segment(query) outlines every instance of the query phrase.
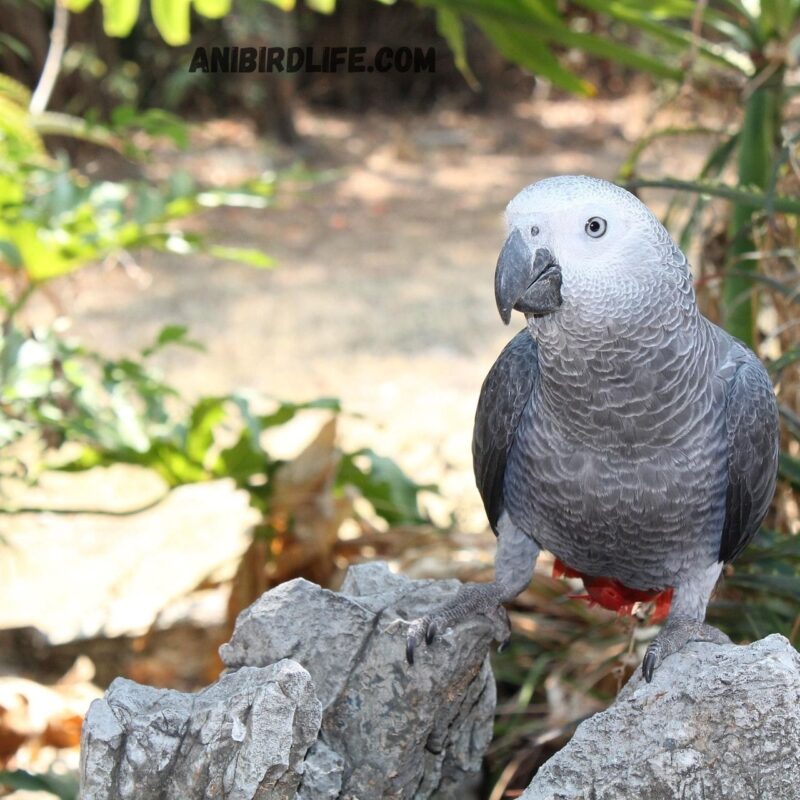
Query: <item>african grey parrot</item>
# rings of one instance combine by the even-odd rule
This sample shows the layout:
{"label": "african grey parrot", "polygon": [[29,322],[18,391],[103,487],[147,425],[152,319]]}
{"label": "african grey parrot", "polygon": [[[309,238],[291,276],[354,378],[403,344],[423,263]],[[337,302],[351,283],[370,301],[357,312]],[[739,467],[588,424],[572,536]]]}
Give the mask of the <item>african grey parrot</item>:
{"label": "african grey parrot", "polygon": [[722,568],[748,545],[768,510],[775,487],[778,456],[778,416],[775,396],[767,373],[753,351],[699,314],[686,258],[648,208],[630,193],[606,181],[583,176],[562,176],[539,181],[520,192],[506,208],[508,236],[498,260],[495,277],[496,303],[505,324],[514,308],[524,313],[527,325],[507,344],[484,381],[476,413],[472,454],[476,479],[491,526],[498,537],[495,582],[463,585],[453,603],[410,624],[406,655],[413,664],[415,647],[473,613],[505,620],[503,605],[527,587],[540,549],[551,551],[563,574],[582,577],[591,597],[609,608],[627,608],[636,600],[658,597],[672,603],[666,623],[646,652],[642,669],[648,682],[661,661],[691,640],[726,642],[728,637],[704,622],[707,605]]}

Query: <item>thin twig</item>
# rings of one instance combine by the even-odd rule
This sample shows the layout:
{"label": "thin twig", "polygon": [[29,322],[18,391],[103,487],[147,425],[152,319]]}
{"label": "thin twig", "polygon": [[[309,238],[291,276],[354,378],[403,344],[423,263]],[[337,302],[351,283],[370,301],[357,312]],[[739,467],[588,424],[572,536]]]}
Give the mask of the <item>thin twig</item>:
{"label": "thin twig", "polygon": [[0,515],[13,515],[33,513],[44,513],[66,515],[76,515],[83,514],[88,515],[121,517],[132,516],[149,510],[159,505],[169,496],[171,492],[167,491],[145,504],[135,508],[122,510],[89,508],[34,507],[0,508]]}
{"label": "thin twig", "polygon": [[701,40],[704,13],[708,4],[708,0],[698,0],[693,13],[691,23],[691,41],[688,62],[686,65],[686,74],[683,81],[687,83],[689,75],[693,69],[698,57]]}
{"label": "thin twig", "polygon": [[[625,182],[626,188],[659,188],[690,192],[694,194],[707,195],[721,198],[745,207],[760,210],[764,208],[766,197],[762,192],[749,190],[739,187],[734,187],[722,184],[716,184],[667,178],[657,179],[636,178]],[[777,196],[772,204],[773,211],[796,215],[800,215],[800,202],[791,197]]]}
{"label": "thin twig", "polygon": [[31,114],[41,114],[47,107],[55,84],[60,72],[63,55],[66,47],[69,16],[68,10],[61,0],[55,0],[53,24],[50,33],[50,44],[41,75],[30,101],[29,110]]}

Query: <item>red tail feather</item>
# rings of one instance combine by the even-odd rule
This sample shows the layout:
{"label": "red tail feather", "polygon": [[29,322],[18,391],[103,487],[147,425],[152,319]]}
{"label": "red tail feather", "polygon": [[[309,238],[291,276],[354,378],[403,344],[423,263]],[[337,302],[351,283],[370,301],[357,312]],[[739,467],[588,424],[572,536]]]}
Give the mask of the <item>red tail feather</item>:
{"label": "red tail feather", "polygon": [[630,589],[615,578],[587,576],[569,567],[556,558],[553,567],[553,577],[581,578],[586,591],[585,595],[574,596],[578,599],[582,599],[622,615],[631,613],[636,602],[655,602],[655,607],[651,615],[651,622],[661,622],[668,615],[673,593],[673,588],[646,590]]}

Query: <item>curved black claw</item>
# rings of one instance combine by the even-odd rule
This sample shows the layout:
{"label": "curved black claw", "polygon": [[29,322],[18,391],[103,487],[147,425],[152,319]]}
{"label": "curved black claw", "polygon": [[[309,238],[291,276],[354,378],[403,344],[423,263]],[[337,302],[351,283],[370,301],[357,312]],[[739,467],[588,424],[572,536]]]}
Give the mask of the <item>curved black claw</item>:
{"label": "curved black claw", "polygon": [[436,632],[436,625],[426,616],[411,622],[407,636],[406,643],[406,658],[409,665],[413,665],[415,652],[418,645],[424,640],[427,645],[431,643]]}
{"label": "curved black claw", "polygon": [[649,649],[644,656],[642,667],[642,672],[646,682],[651,683],[655,668],[657,664],[657,654]]}
{"label": "curved black claw", "polygon": [[426,631],[425,638],[426,645],[430,645],[433,641],[438,632],[438,624],[432,620],[428,622]]}
{"label": "curved black claw", "polygon": [[416,641],[409,635],[406,642],[406,660],[409,665],[414,665],[414,653],[416,645]]}

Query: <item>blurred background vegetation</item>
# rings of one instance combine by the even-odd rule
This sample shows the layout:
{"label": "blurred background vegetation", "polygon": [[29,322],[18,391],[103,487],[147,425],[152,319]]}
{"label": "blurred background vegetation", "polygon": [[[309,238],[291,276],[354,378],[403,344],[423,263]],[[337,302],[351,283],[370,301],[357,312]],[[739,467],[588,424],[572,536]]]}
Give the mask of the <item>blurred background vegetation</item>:
{"label": "blurred background vegetation", "polygon": [[[492,547],[469,471],[471,419],[479,383],[505,339],[491,305],[491,273],[502,236],[498,213],[519,187],[555,172],[588,172],[622,182],[655,207],[692,261],[701,308],[760,353],[774,378],[783,423],[780,485],[765,530],[727,573],[709,614],[737,642],[779,631],[796,643],[800,632],[800,272],[798,265],[800,198],[800,2],[796,0],[665,0],[656,3],[537,0],[305,0],[108,0],[0,0],[0,538],[0,644],[0,791],[33,790],[74,798],[77,735],[88,700],[116,674],[181,689],[203,686],[218,670],[215,653],[237,612],[270,586],[299,575],[334,587],[352,561],[381,556],[414,576],[489,577]],[[499,689],[497,723],[481,797],[516,797],[542,761],[566,742],[579,721],[611,702],[654,632],[645,612],[624,620],[570,598],[577,587],[551,577],[546,562],[512,609],[516,639],[494,662]],[[326,45],[436,47],[436,73],[231,75],[187,71],[196,46]],[[142,598],[110,581],[98,621],[67,612],[99,592],[92,569],[122,576],[168,557],[167,571],[182,572],[199,542],[187,531],[174,547],[138,552],[140,524],[169,530],[182,502],[199,507],[201,528],[222,512],[220,563],[197,563],[195,584],[165,594],[152,619],[117,625],[120,606]],[[203,618],[179,606],[185,595],[196,604],[222,598]],[[47,697],[49,713],[32,720],[32,696]]]}

